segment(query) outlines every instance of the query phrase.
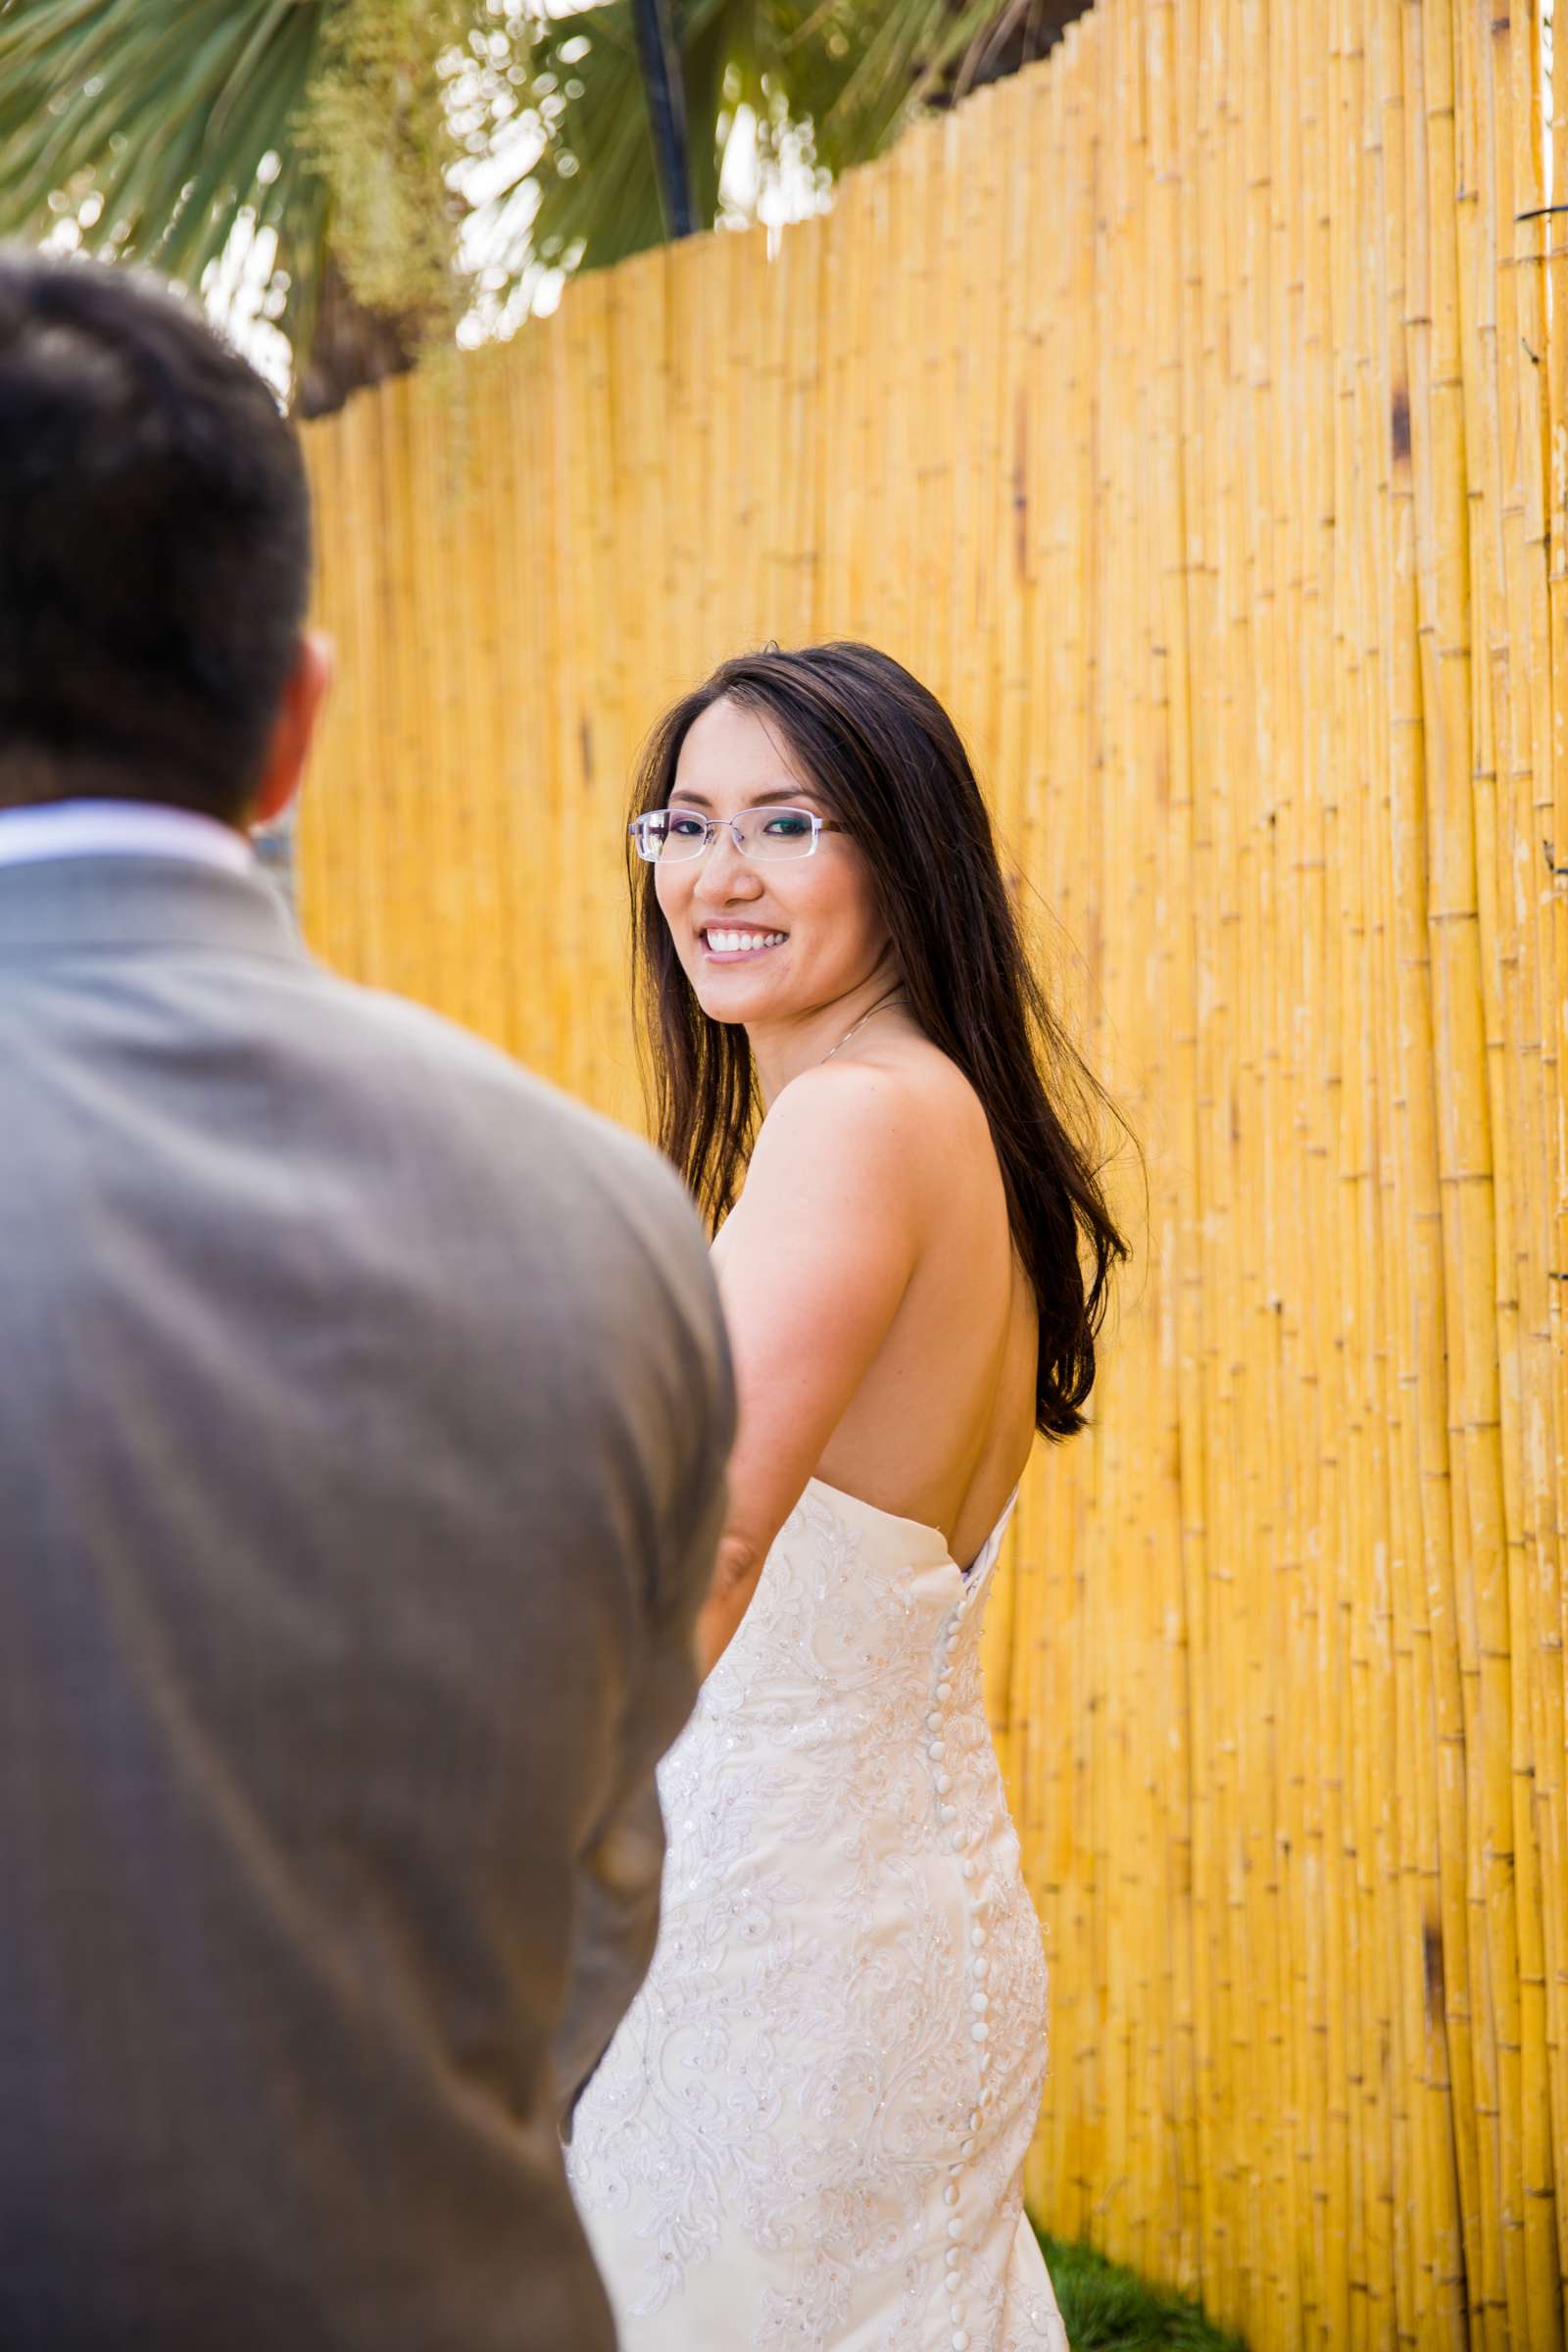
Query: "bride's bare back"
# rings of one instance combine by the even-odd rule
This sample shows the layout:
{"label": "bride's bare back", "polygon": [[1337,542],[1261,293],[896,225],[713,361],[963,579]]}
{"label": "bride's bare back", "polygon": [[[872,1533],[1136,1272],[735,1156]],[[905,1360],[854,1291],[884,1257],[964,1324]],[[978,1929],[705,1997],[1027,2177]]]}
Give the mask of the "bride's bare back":
{"label": "bride's bare back", "polygon": [[809,1476],[944,1533],[955,1560],[966,1565],[996,1524],[1027,1459],[1035,1426],[1038,1310],[1013,1250],[1002,1178],[984,1112],[967,1079],[900,1011],[889,1007],[844,1056],[803,1073],[778,1095],[760,1130],[745,1191],[713,1249],[737,1363],[743,1422],[731,1470],[731,1526],[760,1561]]}

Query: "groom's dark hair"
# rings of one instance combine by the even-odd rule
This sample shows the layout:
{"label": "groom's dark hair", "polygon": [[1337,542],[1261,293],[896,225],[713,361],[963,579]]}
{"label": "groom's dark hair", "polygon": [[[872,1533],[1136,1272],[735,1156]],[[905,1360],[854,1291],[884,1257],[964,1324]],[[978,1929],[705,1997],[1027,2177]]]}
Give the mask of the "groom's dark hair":
{"label": "groom's dark hair", "polygon": [[267,383],[165,286],[122,268],[0,251],[0,807],[89,797],[153,799],[237,821],[259,784],[270,731],[297,651],[310,587],[310,503],[299,442]]}

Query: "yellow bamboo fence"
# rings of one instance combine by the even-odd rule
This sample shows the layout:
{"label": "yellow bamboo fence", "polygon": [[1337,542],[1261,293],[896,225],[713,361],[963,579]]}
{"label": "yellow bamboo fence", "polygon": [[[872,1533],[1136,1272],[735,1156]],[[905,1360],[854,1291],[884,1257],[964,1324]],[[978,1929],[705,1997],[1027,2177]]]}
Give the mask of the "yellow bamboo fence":
{"label": "yellow bamboo fence", "polygon": [[832,213],[782,234],[717,234],[573,284],[558,317],[444,373],[389,385],[309,438],[321,516],[321,615],[340,641],[343,682],[301,836],[307,929],[340,969],[428,1000],[612,1112],[636,1116],[623,975],[621,819],[633,748],[663,702],[735,648],[853,632],[896,652],[949,700],[975,749],[1013,866],[1045,899],[1058,994],[1147,1147],[1150,1205],[1087,1438],[1036,1463],[989,1633],[992,1704],[1054,1967],[1053,2073],[1028,2185],[1041,2220],[1200,2295],[1261,2351],[1407,2344],[1561,2351],[1568,2227],[1568,1841],[1563,1686],[1568,1178],[1562,1054],[1568,975],[1568,114],[1544,126],[1536,0],[1104,0],[1043,67],[971,100],[841,186]]}

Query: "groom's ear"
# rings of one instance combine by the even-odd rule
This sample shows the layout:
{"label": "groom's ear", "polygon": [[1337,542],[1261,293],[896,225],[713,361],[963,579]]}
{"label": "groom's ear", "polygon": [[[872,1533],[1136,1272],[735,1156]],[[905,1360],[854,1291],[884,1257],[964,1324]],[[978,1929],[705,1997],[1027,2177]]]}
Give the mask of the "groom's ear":
{"label": "groom's ear", "polygon": [[314,734],[335,673],[335,650],[332,640],[319,630],[308,629],[301,634],[297,656],[274,719],[263,771],[244,821],[248,829],[277,822],[296,797],[308,760]]}

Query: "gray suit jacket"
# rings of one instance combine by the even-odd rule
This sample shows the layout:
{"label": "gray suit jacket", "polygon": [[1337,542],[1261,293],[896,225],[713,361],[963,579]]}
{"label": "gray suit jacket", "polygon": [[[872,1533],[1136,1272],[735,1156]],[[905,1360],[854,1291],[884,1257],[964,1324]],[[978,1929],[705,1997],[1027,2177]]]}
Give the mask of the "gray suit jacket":
{"label": "gray suit jacket", "polygon": [[674,1178],[649,1152],[434,1016],[326,976],[300,948],[268,883],[169,860],[110,858],[0,869],[0,2345],[56,2352],[610,2352],[614,2332],[565,2188],[557,2133],[563,2106],[604,2047],[650,1956],[662,1847],[650,1774],[694,1698],[689,1632],[716,1544],[732,1406],[723,1339],[701,1234]]}

